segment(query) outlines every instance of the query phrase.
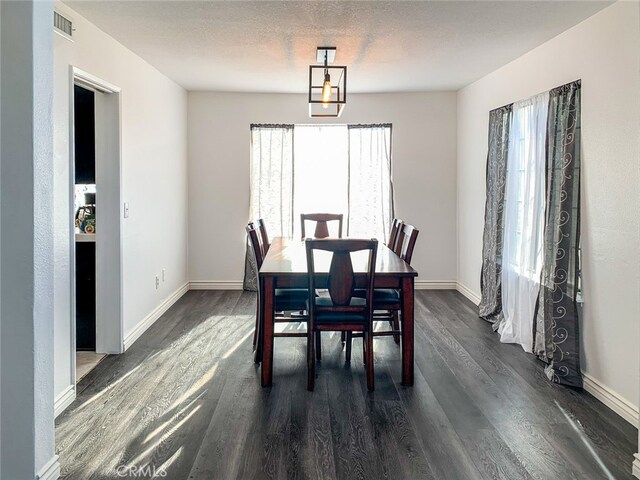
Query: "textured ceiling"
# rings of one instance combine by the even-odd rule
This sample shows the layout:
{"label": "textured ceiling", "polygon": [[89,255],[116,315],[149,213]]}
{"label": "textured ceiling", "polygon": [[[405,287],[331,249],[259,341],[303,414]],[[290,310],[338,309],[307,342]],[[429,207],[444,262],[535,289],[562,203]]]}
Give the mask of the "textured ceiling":
{"label": "textured ceiling", "polygon": [[348,65],[348,91],[353,92],[384,92],[458,89],[489,73],[599,11],[611,2],[585,1],[499,1],[495,2],[457,1],[426,2],[308,1],[218,1],[200,2],[174,1],[66,1],[72,8],[188,90],[252,91],[257,92],[305,92],[308,79],[308,64],[315,62],[315,48],[320,45],[337,46],[336,64]]}

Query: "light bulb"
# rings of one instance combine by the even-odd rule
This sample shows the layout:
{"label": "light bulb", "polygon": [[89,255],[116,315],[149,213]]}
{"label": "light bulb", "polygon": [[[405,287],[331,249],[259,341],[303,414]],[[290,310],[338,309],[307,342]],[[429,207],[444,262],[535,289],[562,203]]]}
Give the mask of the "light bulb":
{"label": "light bulb", "polygon": [[323,103],[329,103],[331,100],[332,90],[329,73],[325,73],[325,79],[323,84],[321,97]]}

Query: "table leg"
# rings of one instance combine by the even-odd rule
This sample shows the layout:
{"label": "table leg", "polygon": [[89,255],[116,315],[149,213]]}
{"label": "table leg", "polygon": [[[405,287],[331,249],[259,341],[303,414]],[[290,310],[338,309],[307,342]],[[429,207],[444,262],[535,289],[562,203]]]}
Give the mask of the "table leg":
{"label": "table leg", "polygon": [[414,382],[414,277],[404,277],[402,280],[402,313],[401,317],[402,325],[402,385],[409,386],[413,386]]}
{"label": "table leg", "polygon": [[271,386],[272,382],[274,329],[274,299],[275,293],[273,277],[264,277],[264,283],[262,291],[264,300],[263,303],[264,309],[263,313],[262,356],[262,386],[265,387]]}

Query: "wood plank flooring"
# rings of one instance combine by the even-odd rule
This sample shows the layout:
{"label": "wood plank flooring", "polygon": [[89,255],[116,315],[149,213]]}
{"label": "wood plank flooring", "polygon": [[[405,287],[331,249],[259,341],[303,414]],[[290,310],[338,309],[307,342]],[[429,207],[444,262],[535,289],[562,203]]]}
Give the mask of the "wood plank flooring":
{"label": "wood plank flooring", "polygon": [[97,353],[93,351],[76,351],[76,376],[79,382],[83,378],[105,358],[106,354]]}
{"label": "wood plank flooring", "polygon": [[64,479],[150,478],[152,474],[172,480],[281,479],[631,479],[631,464],[637,448],[637,430],[588,394],[548,383],[541,363],[517,346],[501,344],[487,323],[477,318],[476,307],[455,291],[420,291],[416,293],[416,372],[414,388],[400,386],[400,350],[390,337],[375,339],[376,391],[367,392],[360,339],[354,340],[352,365],[346,365],[338,334],[325,334],[315,393],[306,392],[305,339],[276,338],[273,388],[260,388],[259,369],[252,361],[251,344],[255,306],[254,294],[235,291],[189,291],[124,354],[107,357],[78,384],[77,400],[57,419],[56,438]]}

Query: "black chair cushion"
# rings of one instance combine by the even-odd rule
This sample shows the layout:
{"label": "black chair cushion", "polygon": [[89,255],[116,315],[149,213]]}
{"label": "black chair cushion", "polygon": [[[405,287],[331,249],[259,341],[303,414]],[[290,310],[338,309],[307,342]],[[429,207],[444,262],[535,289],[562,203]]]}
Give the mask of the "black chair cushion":
{"label": "black chair cushion", "polygon": [[[365,313],[355,312],[338,312],[316,311],[315,321],[318,323],[365,323],[367,320]],[[314,299],[317,307],[332,307],[333,305],[330,296],[319,296]],[[352,297],[349,306],[366,307],[366,300],[363,298]]]}
{"label": "black chair cushion", "polygon": [[287,298],[285,297],[301,299],[307,300],[309,290],[305,288],[278,288],[274,290],[277,298]]}
{"label": "black chair cushion", "polygon": [[[373,299],[374,305],[377,303],[396,303],[400,302],[400,294],[398,290],[394,289],[374,289],[373,295]],[[363,289],[357,289],[353,294],[359,297],[365,297],[367,292]]]}

